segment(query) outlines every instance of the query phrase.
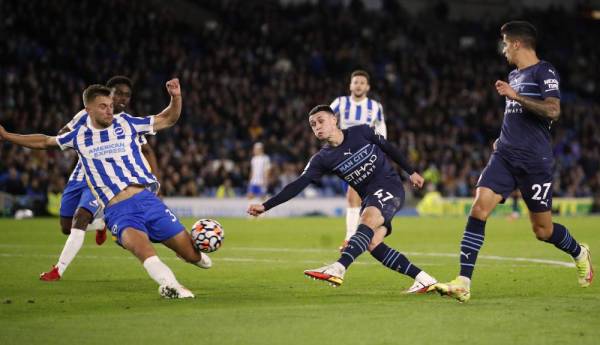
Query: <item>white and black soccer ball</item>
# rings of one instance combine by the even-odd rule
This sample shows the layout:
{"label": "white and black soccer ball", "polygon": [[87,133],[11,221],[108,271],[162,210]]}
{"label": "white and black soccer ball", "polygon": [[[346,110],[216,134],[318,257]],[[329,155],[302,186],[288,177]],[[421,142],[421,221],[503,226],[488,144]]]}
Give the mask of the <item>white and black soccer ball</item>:
{"label": "white and black soccer ball", "polygon": [[222,225],[218,221],[211,219],[200,219],[192,226],[191,235],[194,247],[199,251],[207,253],[213,252],[220,248],[224,239],[224,231]]}

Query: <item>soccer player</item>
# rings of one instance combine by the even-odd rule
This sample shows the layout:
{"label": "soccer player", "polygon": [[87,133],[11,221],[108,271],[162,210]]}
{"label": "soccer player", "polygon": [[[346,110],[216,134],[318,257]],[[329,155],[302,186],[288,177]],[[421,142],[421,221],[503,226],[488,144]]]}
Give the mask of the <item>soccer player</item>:
{"label": "soccer player", "polygon": [[387,160],[387,156],[400,165],[410,176],[410,180],[414,186],[421,188],[424,180],[409,164],[395,147],[388,143],[383,136],[375,134],[372,128],[366,125],[360,125],[341,130],[337,125],[337,117],[329,105],[318,105],[309,112],[309,122],[315,136],[325,143],[324,147],[312,157],[300,177],[283,188],[281,192],[262,204],[250,205],[247,212],[251,215],[257,216],[278,205],[290,200],[312,182],[317,180],[324,174],[332,172],[345,181],[357,191],[362,201],[362,210],[357,231],[350,239],[348,245],[344,248],[338,261],[320,268],[304,271],[306,276],[325,281],[337,286],[342,284],[346,270],[362,253],[368,250],[373,257],[389,268],[413,278],[416,282],[405,292],[410,293],[425,292],[437,281],[413,264],[402,254],[383,243],[383,239],[392,232],[391,220],[404,203],[404,191],[400,177]]}
{"label": "soccer player", "polygon": [[[365,70],[355,70],[351,75],[349,88],[350,92],[349,96],[338,97],[332,102],[330,106],[339,119],[339,124],[341,129],[346,129],[353,126],[365,124],[374,127],[376,132],[387,139],[387,134],[382,105],[374,100],[367,97],[370,87],[370,76]],[[342,244],[340,251],[346,246],[350,238],[355,232],[359,223],[360,213],[361,199],[356,191],[349,185],[346,196],[348,204],[346,211],[346,235]]]}
{"label": "soccer player", "polygon": [[[101,245],[106,239],[106,230],[103,218],[103,211],[89,188],[84,175],[81,160],[78,160],[77,164],[69,179],[61,199],[60,212],[60,221],[62,232],[68,236],[67,240],[56,264],[47,272],[40,273],[40,281],[56,281],[60,279],[83,245],[86,231],[96,230],[96,244]],[[114,107],[113,112],[118,114],[123,112],[128,108],[132,94],[132,83],[130,79],[124,76],[114,76],[108,80],[106,86],[111,88]],[[145,142],[145,138],[141,137],[143,141],[142,151],[153,172],[157,175],[156,157],[150,145]],[[84,108],[69,123],[62,128],[59,134],[65,133],[73,129],[80,121],[85,123],[88,115]]]}
{"label": "soccer player", "polygon": [[247,197],[251,200],[255,198],[263,198],[266,193],[267,183],[270,167],[270,159],[264,152],[264,145],[258,141],[253,147],[253,156],[251,160],[250,180],[248,186]]}
{"label": "soccer player", "polygon": [[503,25],[500,30],[503,40],[503,53],[510,64],[516,65],[516,69],[510,72],[507,82],[499,80],[495,82],[497,93],[506,99],[505,113],[499,139],[490,159],[479,180],[474,201],[460,247],[460,275],[450,283],[440,283],[433,286],[440,294],[451,296],[462,302],[469,301],[471,279],[478,253],[484,241],[485,222],[497,204],[504,201],[515,189],[519,189],[528,208],[532,229],[537,239],[551,244],[568,254],[574,259],[577,270],[579,286],[586,287],[592,283],[593,271],[589,247],[576,241],[564,225],[552,222],[552,198],[553,154],[550,135],[550,125],[560,117],[560,79],[557,71],[550,63],[540,60],[536,53],[536,44],[537,32],[532,24],[522,21],[512,21]]}
{"label": "soccer player", "polygon": [[175,124],[181,114],[182,100],[181,91],[178,79],[172,79],[165,84],[171,99],[169,106],[157,115],[137,118],[125,113],[113,115],[113,102],[110,89],[102,85],[91,85],[83,93],[84,106],[88,116],[85,122],[80,122],[70,131],[56,137],[39,134],[29,135],[20,135],[6,132],[0,125],[0,138],[32,149],[46,149],[58,146],[62,149],[71,148],[75,149],[80,157],[85,174],[99,202],[104,208],[106,222],[112,233],[120,244],[138,258],[152,279],[159,283],[159,294],[166,298],[194,298],[193,293],[181,285],[176,279],[172,271],[159,259],[151,242],[161,242],[176,253],[181,258],[202,268],[210,268],[212,263],[209,257],[195,250],[190,235],[176,217],[153,192],[157,191],[159,186],[157,179],[149,170],[142,158],[140,137],[170,127]]}

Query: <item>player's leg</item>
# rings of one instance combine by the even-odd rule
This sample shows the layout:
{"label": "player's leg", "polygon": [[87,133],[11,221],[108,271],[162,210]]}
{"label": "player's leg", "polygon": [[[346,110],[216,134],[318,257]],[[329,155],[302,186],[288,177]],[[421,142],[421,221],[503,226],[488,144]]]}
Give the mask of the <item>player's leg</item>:
{"label": "player's leg", "polygon": [[589,247],[585,244],[579,244],[572,236],[567,228],[561,224],[557,223],[553,223],[551,210],[541,212],[530,212],[530,217],[532,228],[538,240],[553,244],[555,247],[570,255],[575,262],[578,276],[578,282],[581,287],[587,287],[591,284],[594,275]]}
{"label": "player's leg", "polygon": [[[404,292],[408,293],[423,293],[431,291],[434,284],[438,281],[415,265],[403,254],[395,249],[388,246],[383,242],[385,237],[391,232],[391,218],[389,224],[383,225],[376,229],[373,238],[370,243],[368,249],[372,256],[386,267],[392,270],[413,278],[415,281],[411,287]],[[387,226],[390,226],[389,231]]]}
{"label": "player's leg", "polygon": [[85,231],[96,231],[98,226],[104,229],[104,222],[101,218],[93,223],[94,215],[101,214],[101,209],[98,202],[89,189],[87,185],[83,185],[79,202],[72,221],[72,227],[69,235],[57,262],[55,266],[59,277],[63,276],[65,271],[82,247],[85,237]]}
{"label": "player's leg", "polygon": [[159,293],[166,298],[183,298],[194,297],[193,293],[186,289],[178,282],[170,268],[159,259],[150,240],[152,235],[147,225],[149,217],[153,214],[155,220],[167,212],[162,212],[158,215],[156,204],[162,202],[155,195],[148,191],[143,191],[125,200],[120,202],[105,209],[105,220],[113,235],[117,238],[117,242],[129,251],[140,260],[150,277],[159,284]]}
{"label": "player's leg", "polygon": [[359,224],[361,204],[362,200],[356,191],[349,185],[346,194],[347,203],[346,216],[346,234],[343,242],[340,248],[339,248],[341,252],[346,245],[347,245],[349,240],[355,233]]}
{"label": "player's leg", "polygon": [[498,203],[502,202],[518,187],[510,164],[500,156],[494,153],[490,159],[479,180],[475,198],[467,222],[460,245],[460,275],[448,283],[439,283],[434,286],[440,294],[452,296],[461,302],[469,301],[470,296],[470,287],[471,279],[476,262],[477,256],[483,244],[485,236],[485,227],[487,219]]}
{"label": "player's leg", "polygon": [[[80,236],[76,233],[70,241],[73,218],[81,198],[84,186],[81,181],[69,181],[62,194],[60,206],[60,224],[62,233],[69,236],[65,245],[75,242]],[[57,265],[53,265],[49,271],[40,273],[39,279],[43,281],[56,281],[60,279],[62,272],[59,271],[58,264]]]}
{"label": "player's leg", "polygon": [[166,298],[194,298],[193,294],[179,283],[170,268],[159,259],[154,248],[145,232],[131,227],[122,230],[120,234],[120,242],[124,248],[130,251],[142,264],[151,278],[159,284],[159,293]]}
{"label": "player's leg", "polygon": [[342,251],[340,258],[334,263],[320,268],[304,271],[305,275],[320,280],[325,280],[336,286],[342,284],[345,273],[348,267],[363,253],[368,250],[369,246],[375,235],[375,231],[379,229],[387,220],[390,220],[401,207],[404,201],[404,192],[401,186],[392,185],[380,188],[374,193],[366,197],[363,201],[364,208],[361,214],[360,221],[356,232],[349,240],[348,244]]}
{"label": "player's leg", "polygon": [[180,232],[168,239],[162,242],[166,246],[172,250],[182,259],[187,262],[195,265],[201,268],[207,269],[212,267],[212,262],[209,256],[203,253],[200,253],[193,247],[191,235],[186,231],[180,231]]}
{"label": "player's leg", "polygon": [[66,235],[69,235],[72,227],[72,223],[73,217],[71,216],[69,217],[63,216],[60,217],[60,222],[61,232]]}
{"label": "player's leg", "polygon": [[497,194],[492,190],[486,187],[478,187],[476,190],[476,195],[463,235],[460,245],[460,273],[458,277],[447,283],[441,283],[435,284],[435,288],[440,294],[451,296],[461,302],[467,302],[470,298],[470,285],[473,272],[478,254],[483,244],[485,236],[485,226],[487,219],[497,204],[503,200],[502,195]]}
{"label": "player's leg", "polygon": [[338,286],[342,284],[346,270],[361,254],[368,250],[368,246],[375,234],[373,229],[377,229],[385,222],[380,210],[375,207],[369,206],[364,209],[361,215],[360,223],[356,232],[350,239],[347,246],[343,249],[340,258],[332,264],[317,268],[303,271],[305,275],[314,279],[326,281],[334,286]]}

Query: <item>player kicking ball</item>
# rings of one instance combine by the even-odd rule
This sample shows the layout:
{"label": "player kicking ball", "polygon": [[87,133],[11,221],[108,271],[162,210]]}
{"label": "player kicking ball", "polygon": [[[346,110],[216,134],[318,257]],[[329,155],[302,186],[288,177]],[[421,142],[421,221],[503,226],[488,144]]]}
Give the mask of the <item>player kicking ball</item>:
{"label": "player kicking ball", "polygon": [[437,281],[427,273],[411,263],[404,255],[383,243],[384,238],[392,232],[391,220],[404,203],[404,191],[400,177],[388,161],[387,156],[400,165],[410,176],[410,180],[415,187],[421,188],[424,180],[409,164],[398,150],[367,125],[360,125],[341,130],[338,126],[338,121],[329,105],[318,105],[309,112],[309,122],[315,136],[325,144],[323,148],[313,156],[298,179],[284,187],[282,191],[262,204],[251,204],[246,212],[253,216],[257,216],[276,206],[293,198],[312,182],[318,180],[323,174],[334,173],[357,191],[362,201],[361,219],[356,232],[350,239],[348,245],[344,248],[338,261],[323,267],[304,271],[304,274],[312,278],[328,282],[334,286],[342,285],[347,268],[366,251],[388,268],[413,278],[416,282],[405,292],[410,293],[419,293],[428,292]]}
{"label": "player kicking ball", "polygon": [[475,198],[460,246],[460,275],[450,282],[436,284],[435,288],[440,294],[449,296],[466,303],[471,297],[470,284],[478,253],[483,244],[486,220],[498,203],[503,202],[515,189],[519,189],[528,208],[532,229],[537,239],[551,244],[572,257],[577,268],[578,282],[581,287],[587,287],[592,283],[593,271],[589,247],[576,241],[564,225],[552,222],[552,203],[553,153],[549,126],[560,117],[560,79],[557,71],[549,62],[539,60],[535,51],[537,32],[532,24],[522,21],[513,21],[503,25],[500,30],[503,37],[503,52],[509,63],[518,67],[508,75],[508,83],[498,80],[495,84],[498,94],[506,98],[505,112],[500,136],[495,145],[495,149],[481,175],[477,186]]}

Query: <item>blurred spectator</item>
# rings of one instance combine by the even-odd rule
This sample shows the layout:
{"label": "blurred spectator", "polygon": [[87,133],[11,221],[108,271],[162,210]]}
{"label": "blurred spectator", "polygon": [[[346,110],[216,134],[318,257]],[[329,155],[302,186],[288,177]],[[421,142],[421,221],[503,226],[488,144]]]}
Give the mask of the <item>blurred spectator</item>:
{"label": "blurred spectator", "polygon": [[[163,82],[172,76],[180,77],[184,94],[183,113],[178,125],[149,139],[158,154],[163,196],[213,196],[227,182],[238,196],[245,194],[249,177],[252,144],[257,141],[264,142],[272,161],[273,176],[269,177],[268,192],[273,193],[300,173],[304,164],[319,147],[307,124],[306,113],[312,107],[347,91],[347,74],[358,67],[372,73],[372,97],[385,104],[389,139],[401,148],[417,169],[423,172],[444,196],[470,196],[500,131],[504,101],[494,93],[493,81],[506,78],[511,68],[497,50],[501,21],[449,21],[447,7],[429,6],[422,15],[411,17],[396,4],[386,1],[386,11],[370,12],[363,6],[342,7],[344,2],[291,2],[287,6],[275,1],[210,0],[195,3],[216,18],[209,26],[191,27],[177,20],[178,16],[167,5],[141,1],[114,0],[109,2],[31,1],[4,0],[2,4],[4,38],[0,42],[0,121],[8,130],[21,133],[40,132],[53,135],[81,108],[81,92],[87,84],[102,82],[116,73],[131,76],[137,88],[131,107],[136,115],[159,113],[167,98]],[[550,34],[539,38],[540,57],[553,62],[561,74],[562,117],[552,128],[556,161],[555,196],[591,196],[600,193],[600,88],[592,76],[600,74],[599,25],[576,14],[551,8],[547,10],[528,10],[520,15]],[[0,143],[0,190],[37,199],[55,178],[67,179],[76,158],[72,152],[36,152]],[[316,188],[321,195],[341,194],[343,190],[326,177]]]}

